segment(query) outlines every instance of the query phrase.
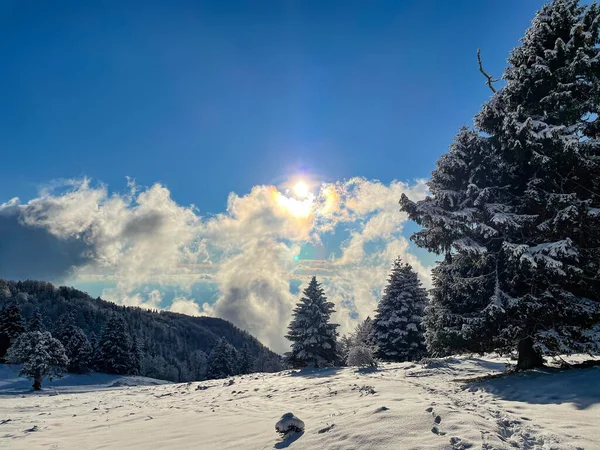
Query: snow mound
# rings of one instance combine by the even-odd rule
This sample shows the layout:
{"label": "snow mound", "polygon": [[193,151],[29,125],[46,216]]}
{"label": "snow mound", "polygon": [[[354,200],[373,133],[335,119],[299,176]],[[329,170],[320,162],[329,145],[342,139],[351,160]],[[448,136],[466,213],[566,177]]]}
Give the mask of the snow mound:
{"label": "snow mound", "polygon": [[299,432],[304,431],[305,423],[293,414],[294,413],[289,412],[282,416],[280,420],[275,424],[276,431],[282,434],[286,434],[290,432]]}

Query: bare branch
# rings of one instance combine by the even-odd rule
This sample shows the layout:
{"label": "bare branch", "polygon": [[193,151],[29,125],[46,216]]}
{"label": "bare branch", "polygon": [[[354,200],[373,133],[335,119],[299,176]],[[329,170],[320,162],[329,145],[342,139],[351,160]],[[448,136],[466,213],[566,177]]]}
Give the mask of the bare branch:
{"label": "bare branch", "polygon": [[486,83],[493,93],[497,92],[493,84],[494,83],[498,81],[499,81],[499,79],[495,79],[487,73],[485,71],[483,68],[481,57],[481,52],[480,48],[478,48],[477,53],[477,57],[479,65],[479,69],[480,71],[484,76],[487,80]]}

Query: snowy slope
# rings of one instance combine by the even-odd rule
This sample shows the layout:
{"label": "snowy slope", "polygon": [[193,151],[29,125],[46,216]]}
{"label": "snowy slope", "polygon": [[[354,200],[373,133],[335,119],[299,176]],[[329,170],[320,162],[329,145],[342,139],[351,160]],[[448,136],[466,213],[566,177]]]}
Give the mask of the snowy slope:
{"label": "snowy slope", "polygon": [[[89,391],[94,391],[125,386],[134,386],[157,385],[169,384],[169,382],[152,378],[137,376],[124,376],[99,373],[92,373],[94,374],[82,375],[65,374],[62,378],[52,380],[44,379],[42,384],[43,392],[36,395],[51,395],[61,393],[71,393]],[[25,394],[32,390],[32,381],[23,377],[19,377],[20,365],[8,365],[0,364],[0,398],[4,398],[8,395],[20,395]],[[0,405],[0,413],[3,408]]]}
{"label": "snowy slope", "polygon": [[[541,372],[513,375],[472,384],[454,381],[458,378],[468,378],[503,371],[503,360],[461,357],[438,361],[425,366],[418,364],[386,364],[376,371],[358,371],[352,368],[296,371],[288,371],[275,374],[257,374],[198,383],[105,388],[108,382],[81,391],[77,382],[71,391],[65,383],[54,395],[30,393],[15,395],[14,388],[0,393],[0,448],[111,449],[274,449],[460,449],[473,448],[496,449],[600,449],[600,367],[559,373]],[[274,430],[275,424],[286,412],[292,412],[306,424],[305,432],[283,442]]]}

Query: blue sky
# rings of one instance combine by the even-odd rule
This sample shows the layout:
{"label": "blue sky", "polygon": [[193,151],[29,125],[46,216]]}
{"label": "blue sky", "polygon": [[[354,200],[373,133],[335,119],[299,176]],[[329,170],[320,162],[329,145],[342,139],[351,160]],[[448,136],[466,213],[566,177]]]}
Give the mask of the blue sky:
{"label": "blue sky", "polygon": [[33,196],[39,184],[52,179],[86,175],[120,189],[127,175],[146,185],[161,180],[181,204],[195,203],[201,211],[220,212],[229,191],[246,192],[254,185],[272,182],[303,165],[331,180],[360,176],[388,181],[426,177],[460,125],[467,124],[489,93],[476,67],[475,50],[481,46],[488,71],[500,75],[510,49],[517,44],[541,2],[517,0],[501,2],[445,1],[320,2],[314,1],[216,2],[126,2],[25,2],[8,0],[0,5],[0,52],[3,62],[0,76],[0,146],[3,162],[0,176],[0,198]]}
{"label": "blue sky", "polygon": [[[476,49],[481,46],[486,70],[500,76],[510,50],[515,47],[542,2],[529,0],[483,1],[392,1],[132,2],[30,2],[8,0],[0,3],[0,230],[5,243],[0,249],[0,277],[42,279],[73,284],[118,303],[171,309],[191,314],[210,314],[227,318],[279,350],[291,308],[306,277],[316,272],[324,281],[327,293],[337,303],[342,331],[352,328],[355,319],[371,315],[392,260],[399,255],[411,262],[428,286],[434,256],[415,248],[406,238],[417,228],[398,212],[398,198],[404,192],[422,199],[427,177],[461,125],[467,124],[491,94],[477,68]],[[297,195],[293,187],[301,179],[309,184],[310,195]],[[276,311],[276,319],[265,317],[265,311]]]}

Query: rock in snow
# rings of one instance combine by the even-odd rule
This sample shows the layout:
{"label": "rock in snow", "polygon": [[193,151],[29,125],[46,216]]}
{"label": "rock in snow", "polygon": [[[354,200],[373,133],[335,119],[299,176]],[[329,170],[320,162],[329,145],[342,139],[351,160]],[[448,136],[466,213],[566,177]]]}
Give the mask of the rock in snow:
{"label": "rock in snow", "polygon": [[289,412],[282,416],[280,420],[275,424],[276,431],[282,434],[286,434],[290,432],[299,432],[304,431],[305,423],[293,414],[294,413]]}

